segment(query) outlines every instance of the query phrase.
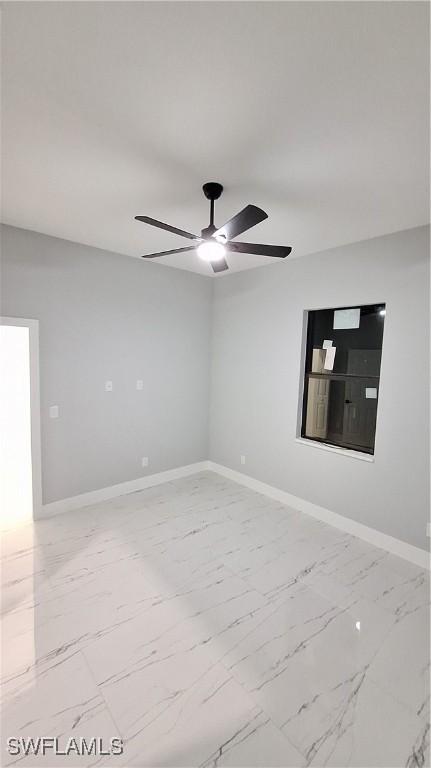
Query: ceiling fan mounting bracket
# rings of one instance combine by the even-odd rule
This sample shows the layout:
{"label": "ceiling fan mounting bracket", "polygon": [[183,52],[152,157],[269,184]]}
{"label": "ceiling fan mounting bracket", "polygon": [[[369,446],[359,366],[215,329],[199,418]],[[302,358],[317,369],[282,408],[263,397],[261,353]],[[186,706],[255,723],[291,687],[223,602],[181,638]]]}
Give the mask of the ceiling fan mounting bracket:
{"label": "ceiling fan mounting bracket", "polygon": [[212,201],[219,199],[223,191],[223,186],[216,182],[208,182],[203,185],[202,189],[206,198]]}

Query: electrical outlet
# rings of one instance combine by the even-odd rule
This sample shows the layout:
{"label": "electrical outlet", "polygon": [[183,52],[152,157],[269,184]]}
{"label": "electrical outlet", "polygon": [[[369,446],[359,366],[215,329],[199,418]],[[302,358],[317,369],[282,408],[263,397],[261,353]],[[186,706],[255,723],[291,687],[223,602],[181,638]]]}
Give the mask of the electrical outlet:
{"label": "electrical outlet", "polygon": [[431,522],[427,523],[426,531],[426,535],[429,537],[431,537]]}
{"label": "electrical outlet", "polygon": [[143,390],[143,380],[137,380],[136,383],[136,390],[140,390],[139,391]]}
{"label": "electrical outlet", "polygon": [[149,461],[148,457],[143,457],[142,460],[142,467],[148,467],[149,463]]}
{"label": "electrical outlet", "polygon": [[240,457],[240,461],[241,465],[245,465],[246,461],[246,459],[245,455],[241,455]]}
{"label": "electrical outlet", "polygon": [[59,414],[59,407],[58,405],[54,405],[49,407],[49,417],[53,419],[58,418]]}
{"label": "electrical outlet", "polygon": [[105,391],[112,391],[113,389],[113,382],[110,380],[109,380],[105,382]]}

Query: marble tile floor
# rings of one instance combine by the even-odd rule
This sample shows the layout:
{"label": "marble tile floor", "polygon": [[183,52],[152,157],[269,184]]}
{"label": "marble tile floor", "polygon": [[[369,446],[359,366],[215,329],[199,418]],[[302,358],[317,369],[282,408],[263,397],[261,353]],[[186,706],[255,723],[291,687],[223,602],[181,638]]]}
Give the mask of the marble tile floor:
{"label": "marble tile floor", "polygon": [[[198,768],[296,766],[420,767],[429,765],[429,573],[338,530],[210,472],[203,473],[3,533],[2,542],[2,765],[75,766],[160,766]],[[101,738],[105,749],[112,737],[123,739],[123,755],[13,756],[6,751],[6,738],[44,737],[57,737],[62,748],[73,738]]]}

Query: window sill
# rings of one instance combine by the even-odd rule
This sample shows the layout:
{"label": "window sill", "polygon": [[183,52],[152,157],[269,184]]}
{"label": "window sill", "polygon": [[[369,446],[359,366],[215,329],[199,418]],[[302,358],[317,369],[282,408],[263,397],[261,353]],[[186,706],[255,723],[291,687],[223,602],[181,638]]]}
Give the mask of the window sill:
{"label": "window sill", "polygon": [[345,456],[370,463],[374,463],[375,457],[372,455],[358,451],[346,449],[324,444],[314,440],[300,437],[297,437],[295,442],[325,451]]}

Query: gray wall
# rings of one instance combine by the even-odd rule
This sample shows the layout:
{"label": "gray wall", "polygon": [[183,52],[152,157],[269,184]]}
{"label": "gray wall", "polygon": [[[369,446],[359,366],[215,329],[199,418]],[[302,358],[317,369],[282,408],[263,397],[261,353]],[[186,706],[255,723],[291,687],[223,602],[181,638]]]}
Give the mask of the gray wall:
{"label": "gray wall", "polygon": [[[2,231],[2,294],[1,315],[34,318],[40,321],[40,340],[43,494],[44,503],[105,487],[152,473],[206,459],[208,452],[208,418],[210,318],[212,287],[211,279],[24,230],[3,226]],[[59,404],[60,418],[49,419],[48,410],[51,404]],[[113,392],[104,392],[105,380],[113,380]],[[148,470],[141,469],[142,456],[150,458]],[[137,379],[144,379],[144,391],[136,391]]]}
{"label": "gray wall", "polygon": [[[249,474],[310,501],[426,549],[425,527],[429,514],[429,399],[429,228],[419,228],[263,268],[221,277],[216,280],[15,228],[2,227],[2,315],[37,318],[40,322],[43,494],[45,503],[207,458]],[[376,302],[387,302],[374,464],[331,453],[296,442],[301,371],[303,316],[304,309]],[[54,421],[47,416],[50,404],[60,405],[60,418]],[[103,382],[111,378],[115,390],[106,394]],[[151,458],[148,470],[141,469],[142,455]],[[136,379],[144,379],[144,391],[136,391]],[[210,349],[212,352],[210,409],[209,402]],[[240,454],[246,454],[246,466],[240,466]],[[210,415],[210,444],[208,448],[208,411]]]}
{"label": "gray wall", "polygon": [[[426,526],[429,512],[429,228],[423,227],[288,261],[267,268],[250,270],[216,280],[214,285],[210,435],[210,458],[314,503],[420,547],[427,549]],[[297,443],[298,401],[301,377],[301,354],[304,310],[308,309],[362,304],[386,301],[386,310],[374,464]],[[240,466],[240,454],[246,454],[246,466]]]}

